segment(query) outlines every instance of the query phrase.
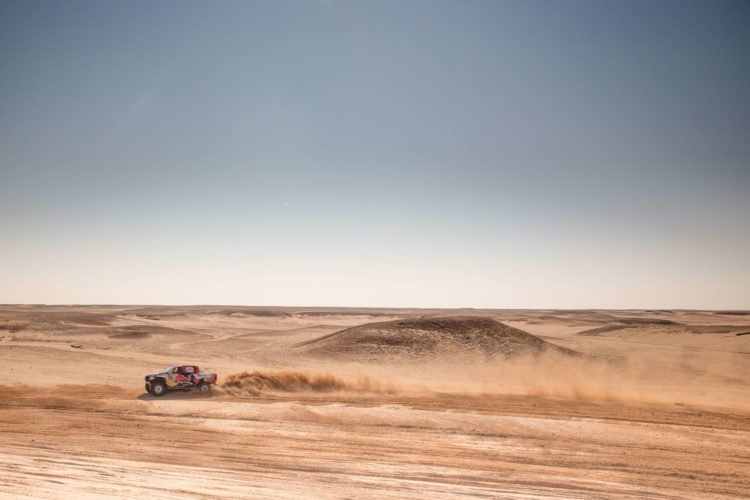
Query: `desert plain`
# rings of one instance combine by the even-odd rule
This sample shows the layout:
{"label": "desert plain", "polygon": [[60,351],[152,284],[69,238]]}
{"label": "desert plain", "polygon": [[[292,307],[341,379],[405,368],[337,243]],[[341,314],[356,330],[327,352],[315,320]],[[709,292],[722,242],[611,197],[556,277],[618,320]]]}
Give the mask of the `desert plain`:
{"label": "desert plain", "polygon": [[[71,306],[7,305],[0,310],[0,498],[16,498],[470,498],[743,498],[750,494],[750,311],[616,310],[465,310],[170,306]],[[183,362],[219,373],[219,383],[210,398],[191,393],[171,393],[159,398],[145,392],[143,376]]]}

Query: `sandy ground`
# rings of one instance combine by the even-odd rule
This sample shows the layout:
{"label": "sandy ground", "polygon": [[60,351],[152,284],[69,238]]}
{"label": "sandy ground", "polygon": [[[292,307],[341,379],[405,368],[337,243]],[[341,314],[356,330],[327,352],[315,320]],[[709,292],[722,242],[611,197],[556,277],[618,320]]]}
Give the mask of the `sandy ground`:
{"label": "sandy ground", "polygon": [[[0,497],[69,498],[106,497],[195,498],[457,498],[743,498],[750,492],[750,314],[685,311],[498,311],[364,310],[190,307],[100,307],[0,306]],[[368,364],[310,357],[293,346],[355,325],[435,314],[485,315],[583,355],[574,357],[556,355],[487,360],[436,359],[429,363]],[[267,391],[253,395],[218,389],[209,399],[182,392],[155,399],[143,392],[143,375],[183,361],[219,372],[220,382],[236,372],[257,370],[274,377],[282,370],[307,375],[324,374],[344,383],[334,391]]]}

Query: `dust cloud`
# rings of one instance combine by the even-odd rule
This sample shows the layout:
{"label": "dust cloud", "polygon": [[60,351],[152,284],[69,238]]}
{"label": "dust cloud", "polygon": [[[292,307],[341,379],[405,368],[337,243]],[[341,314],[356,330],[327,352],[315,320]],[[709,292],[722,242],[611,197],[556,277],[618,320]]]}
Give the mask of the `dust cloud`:
{"label": "dust cloud", "polygon": [[477,357],[472,363],[449,363],[442,359],[433,363],[395,364],[320,364],[325,371],[256,371],[230,375],[221,388],[231,396],[255,396],[269,392],[332,392],[336,391],[365,392],[411,395],[443,393],[461,395],[521,395],[592,401],[616,401],[626,403],[696,404],[748,408],[750,404],[746,396],[747,382],[743,380],[744,361],[729,353],[683,353],[633,354],[610,359],[592,356],[575,356],[548,351],[540,354],[508,358],[500,357],[489,360]]}
{"label": "dust cloud", "polygon": [[[477,360],[471,365],[450,365],[443,362],[427,367],[390,374],[402,386],[406,386],[408,379],[425,390],[469,394],[479,393],[539,396],[578,400],[642,403],[695,404],[750,408],[750,401],[747,396],[748,383],[744,376],[746,360],[732,353],[637,353],[610,359],[591,356],[574,356],[553,352],[546,352],[540,354],[493,360]],[[423,373],[430,373],[429,378],[424,377]]]}
{"label": "dust cloud", "polygon": [[263,372],[258,371],[230,374],[220,388],[225,392],[234,396],[257,396],[267,391],[298,392],[303,391],[326,392],[346,390],[350,387],[343,379],[331,374],[309,374],[296,371]]}
{"label": "dust cloud", "polygon": [[229,395],[238,397],[247,396],[257,396],[269,392],[327,392],[344,391],[387,392],[392,393],[396,391],[393,385],[384,383],[371,376],[364,374],[360,374],[355,381],[348,381],[337,375],[328,373],[305,372],[288,370],[278,371],[262,371],[254,370],[229,375],[221,386],[221,390]]}

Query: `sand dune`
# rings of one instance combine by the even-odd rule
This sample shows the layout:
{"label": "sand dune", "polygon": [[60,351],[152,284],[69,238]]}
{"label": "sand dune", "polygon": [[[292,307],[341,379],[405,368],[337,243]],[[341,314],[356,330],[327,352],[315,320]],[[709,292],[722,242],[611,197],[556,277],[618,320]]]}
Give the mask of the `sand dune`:
{"label": "sand dune", "polygon": [[369,362],[400,361],[433,361],[437,358],[445,360],[470,360],[478,355],[486,358],[537,354],[547,351],[574,354],[572,350],[559,347],[528,333],[501,323],[491,318],[472,316],[416,317],[393,321],[375,322],[350,328],[316,339],[298,344],[295,348],[310,355],[337,359]]}

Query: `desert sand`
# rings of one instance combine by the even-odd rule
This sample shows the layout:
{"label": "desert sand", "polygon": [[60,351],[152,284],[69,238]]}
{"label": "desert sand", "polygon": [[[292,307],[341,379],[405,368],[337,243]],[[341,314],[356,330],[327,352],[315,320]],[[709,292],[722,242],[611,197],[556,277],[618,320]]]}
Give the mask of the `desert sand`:
{"label": "desert sand", "polygon": [[[9,498],[301,498],[740,498],[750,493],[750,313],[739,311],[634,311],[356,309],[245,307],[31,306],[0,306],[0,497]],[[143,376],[177,363],[191,363],[219,373],[219,384],[211,397],[173,392],[159,399],[144,392]]]}

